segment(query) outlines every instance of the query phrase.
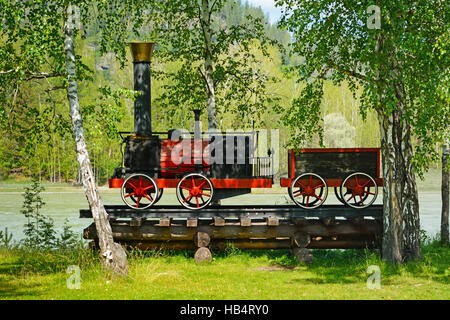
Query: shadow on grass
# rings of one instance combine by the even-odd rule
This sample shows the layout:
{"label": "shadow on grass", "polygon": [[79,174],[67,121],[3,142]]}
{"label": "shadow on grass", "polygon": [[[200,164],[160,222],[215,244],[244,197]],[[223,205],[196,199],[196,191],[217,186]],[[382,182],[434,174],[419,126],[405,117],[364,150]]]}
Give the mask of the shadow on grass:
{"label": "shadow on grass", "polygon": [[[368,278],[367,268],[372,265],[379,266],[383,279],[383,283],[387,285],[394,285],[399,284],[394,277],[405,275],[412,278],[431,280],[445,284],[449,284],[450,251],[448,246],[444,246],[434,241],[423,246],[423,259],[416,262],[411,262],[401,265],[390,265],[381,260],[380,250],[357,249],[335,250],[318,249],[310,251],[314,257],[314,261],[311,265],[299,264],[289,250],[248,250],[244,251],[231,247],[225,250],[213,252],[213,256],[216,261],[251,263],[256,259],[268,263],[269,267],[254,270],[285,272],[298,272],[307,271],[313,274],[312,278],[290,279],[294,282],[307,282],[315,284],[341,284],[360,283]],[[133,258],[165,257],[167,262],[185,262],[187,258],[192,261],[194,253],[190,251],[177,251],[159,250],[146,252],[134,253]]]}
{"label": "shadow on grass", "polygon": [[10,280],[2,280],[0,283],[0,299],[5,299],[12,298],[16,299],[25,296],[29,297],[31,296],[38,297],[41,295],[37,289],[40,286],[37,284],[30,284],[18,283],[14,281]]}
{"label": "shadow on grass", "polygon": [[[312,265],[299,264],[289,250],[252,250],[244,251],[233,248],[213,252],[214,259],[211,268],[217,263],[241,264],[256,272],[282,272],[309,273],[300,278],[288,279],[289,283],[334,284],[345,284],[360,283],[368,278],[367,267],[371,265],[378,265],[381,271],[384,285],[400,285],[398,276],[406,276],[410,278],[430,280],[449,285],[450,248],[435,242],[423,246],[423,260],[396,266],[387,264],[381,260],[379,250],[311,250],[315,260]],[[13,249],[5,252],[0,251],[0,297],[8,297],[28,295],[38,295],[34,285],[28,284],[22,285],[20,278],[30,274],[37,274],[42,275],[65,272],[69,265],[78,265],[83,270],[90,270],[99,268],[99,261],[97,253],[84,249],[65,252],[60,251],[50,252],[32,252],[25,250]],[[194,251],[181,251],[159,250],[148,251],[130,250],[128,254],[129,265],[144,263],[147,259],[151,260],[162,258],[167,264],[194,264]]]}
{"label": "shadow on grass", "polygon": [[0,252],[0,256],[5,252],[7,253],[3,256],[3,262],[0,262],[0,275],[9,276],[23,276],[29,274],[37,274],[41,275],[50,274],[61,272],[65,272],[68,266],[72,265],[76,265],[82,268],[88,268],[93,267],[99,264],[98,260],[95,253],[84,248],[78,248],[80,249],[48,251],[17,249],[2,249],[4,252]]}

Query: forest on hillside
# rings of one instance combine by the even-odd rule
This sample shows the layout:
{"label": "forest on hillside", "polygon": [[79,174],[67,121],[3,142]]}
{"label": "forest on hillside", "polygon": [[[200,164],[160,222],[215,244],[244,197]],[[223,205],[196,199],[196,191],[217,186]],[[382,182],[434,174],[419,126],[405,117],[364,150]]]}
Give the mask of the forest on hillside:
{"label": "forest on hillside", "polygon": [[[13,102],[0,115],[0,180],[36,175],[45,181],[79,183],[80,176],[71,129],[67,98],[63,81],[59,79],[35,79],[31,81],[14,83],[9,87],[0,90],[8,90],[7,94]],[[104,184],[121,161],[121,139],[118,131],[133,131],[133,101],[128,93],[133,87],[133,74],[131,56],[127,53],[128,63],[121,64],[112,53],[102,55],[99,47],[98,34],[102,28],[101,21],[82,26],[84,37],[77,37],[76,52],[89,76],[79,81],[79,96],[87,143],[95,175],[99,184]],[[273,98],[254,104],[258,107],[251,113],[241,107],[245,101],[237,101],[228,95],[226,89],[218,91],[217,116],[218,129],[280,129],[280,155],[281,175],[287,171],[284,148],[288,143],[289,134],[280,121],[305,85],[289,72],[289,67],[301,62],[301,57],[289,55],[290,34],[271,24],[260,8],[256,8],[240,1],[229,0],[215,17],[215,23],[224,29],[244,23],[248,15],[261,18],[264,22],[266,36],[277,41],[280,46],[270,46],[264,54],[256,39],[249,48],[258,59],[258,63],[250,67],[256,69],[268,80],[262,88],[257,80],[249,84],[254,92],[262,91]],[[321,109],[323,129],[323,145],[327,147],[378,147],[380,138],[377,119],[375,112],[367,112],[365,119],[360,116],[360,101],[345,85],[335,86],[330,81],[325,84]],[[182,61],[166,63],[159,58],[157,44],[152,62],[152,126],[154,131],[166,131],[173,128],[193,129],[193,105],[167,97],[174,92],[167,89],[172,83],[166,72],[175,72],[184,66]],[[235,58],[237,64],[247,64],[243,57],[236,53]],[[319,146],[319,138],[307,142],[306,146]],[[207,128],[207,114],[202,112],[203,128]],[[20,46],[20,40],[14,44],[6,44],[0,38],[1,48],[7,45]],[[247,99],[259,99],[250,94]]]}

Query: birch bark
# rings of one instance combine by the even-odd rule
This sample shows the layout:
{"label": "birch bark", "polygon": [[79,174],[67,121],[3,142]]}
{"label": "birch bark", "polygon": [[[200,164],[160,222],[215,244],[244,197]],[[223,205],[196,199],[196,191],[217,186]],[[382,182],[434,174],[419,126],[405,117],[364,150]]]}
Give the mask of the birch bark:
{"label": "birch bark", "polygon": [[92,170],[84,134],[82,120],[78,98],[74,41],[74,10],[70,4],[67,8],[67,19],[64,28],[64,48],[66,55],[67,91],[67,96],[69,104],[74,140],[75,138],[77,158],[80,168],[81,179],[86,197],[92,212],[97,231],[103,266],[109,270],[115,275],[128,275],[126,254],[122,246],[113,241],[112,230],[108,220],[108,216],[103,204],[97,188]]}
{"label": "birch bark", "polygon": [[213,10],[210,7],[209,0],[202,0],[201,15],[201,23],[204,39],[204,61],[205,77],[207,93],[207,101],[208,123],[208,129],[216,129],[216,107],[215,90],[213,76],[213,61],[212,52],[211,29],[211,15],[210,10]]}
{"label": "birch bark", "polygon": [[449,242],[449,184],[450,170],[448,170],[448,162],[450,154],[450,143],[449,139],[446,139],[443,144],[442,161],[442,185],[441,189],[442,199],[441,229],[441,242],[448,244]]}

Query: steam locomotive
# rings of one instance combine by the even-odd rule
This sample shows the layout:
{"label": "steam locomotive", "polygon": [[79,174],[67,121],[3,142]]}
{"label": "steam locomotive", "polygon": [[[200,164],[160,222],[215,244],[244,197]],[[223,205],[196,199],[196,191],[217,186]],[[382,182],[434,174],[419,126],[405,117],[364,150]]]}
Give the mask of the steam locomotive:
{"label": "steam locomotive", "polygon": [[[177,130],[170,130],[166,132],[153,132],[151,126],[151,87],[150,64],[154,44],[147,42],[133,42],[131,46],[134,69],[134,89],[141,93],[134,102],[134,132],[120,132],[123,139],[123,154],[121,167],[115,169],[113,176],[109,181],[110,188],[120,188],[122,200],[131,209],[142,210],[149,208],[160,200],[165,188],[176,188],[176,196],[181,205],[190,210],[200,210],[223,199],[251,192],[252,188],[271,188],[274,183],[273,151],[269,150],[267,157],[255,156],[258,152],[259,131],[226,133],[220,132],[200,132],[200,110],[194,110],[195,124],[194,132],[184,132]],[[305,209],[316,209],[324,203],[328,194],[328,188],[332,187],[339,201],[353,208],[362,209],[371,205],[375,200],[382,182],[380,175],[380,152],[379,148],[339,149],[317,149],[288,150],[288,177],[280,179],[280,185],[287,188],[289,196],[296,205]]]}

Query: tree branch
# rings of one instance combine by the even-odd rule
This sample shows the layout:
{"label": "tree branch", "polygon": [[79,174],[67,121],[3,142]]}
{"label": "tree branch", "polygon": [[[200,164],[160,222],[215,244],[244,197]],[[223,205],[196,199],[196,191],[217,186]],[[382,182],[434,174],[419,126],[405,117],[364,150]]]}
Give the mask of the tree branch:
{"label": "tree branch", "polygon": [[[60,73],[54,72],[55,73],[39,72],[36,73],[36,72],[27,71],[24,73],[30,77],[24,78],[25,81],[28,81],[34,79],[44,79],[48,78],[64,76]],[[14,68],[16,69],[12,69],[5,71],[0,71],[0,75],[7,74],[14,72],[16,72],[20,69],[18,68]]]}
{"label": "tree branch", "polygon": [[64,86],[54,86],[56,87],[51,87],[47,89],[44,90],[44,92],[48,93],[52,91],[64,89],[66,89],[66,87]]}
{"label": "tree branch", "polygon": [[202,71],[200,66],[198,66],[198,70],[203,78],[207,86],[209,92],[212,93],[212,91],[210,87],[206,78],[206,77]]}
{"label": "tree branch", "polygon": [[361,74],[354,71],[348,70],[341,67],[329,61],[328,60],[327,64],[330,68],[334,69],[349,76],[351,76],[363,81],[368,81],[367,77]]}
{"label": "tree branch", "polygon": [[45,79],[54,77],[58,77],[63,76],[62,74],[58,73],[49,73],[41,72],[39,73],[25,72],[26,74],[30,76],[30,77],[23,79],[26,81],[28,81],[34,79]]}
{"label": "tree branch", "polygon": [[15,69],[11,69],[7,71],[0,71],[0,75],[5,74],[6,74],[17,71],[19,69],[17,68]]}
{"label": "tree branch", "polygon": [[217,1],[218,0],[214,0],[213,4],[211,6],[209,13],[209,18],[211,21],[211,16],[213,12],[213,9]]}

